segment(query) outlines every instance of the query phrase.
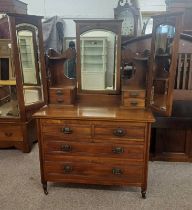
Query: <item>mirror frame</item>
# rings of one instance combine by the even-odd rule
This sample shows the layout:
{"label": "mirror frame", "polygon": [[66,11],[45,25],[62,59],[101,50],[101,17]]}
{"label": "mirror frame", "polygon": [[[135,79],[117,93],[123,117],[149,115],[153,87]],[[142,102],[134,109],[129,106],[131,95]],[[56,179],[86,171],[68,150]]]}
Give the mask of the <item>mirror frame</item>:
{"label": "mirror frame", "polygon": [[[121,32],[122,20],[106,19],[107,20],[99,19],[97,20],[74,20],[76,24],[76,37],[77,61],[76,73],[77,75],[77,87],[78,93],[93,93],[112,94],[119,94],[120,92],[120,74],[121,54]],[[81,78],[81,59],[80,42],[80,38],[83,33],[93,30],[103,30],[113,32],[117,37],[117,45],[116,43],[117,48],[116,59],[117,59],[116,64],[116,70],[117,68],[116,75],[116,89],[114,90],[84,90],[82,89]]]}
{"label": "mirror frame", "polygon": [[[147,107],[149,107],[154,111],[166,116],[170,116],[172,111],[173,97],[173,93],[175,80],[177,64],[177,60],[179,47],[179,42],[181,30],[182,22],[182,17],[183,13],[181,12],[177,12],[175,13],[167,13],[159,15],[153,16],[153,27],[152,36],[151,49],[151,53],[149,61],[149,71],[147,85],[148,83],[147,90],[147,102],[146,100]],[[156,63],[155,58],[155,49],[156,33],[156,29],[161,25],[170,25],[174,27],[175,27],[175,35],[173,40],[171,60],[171,64],[169,69],[168,80],[167,96],[166,101],[166,110],[162,110],[160,107],[154,106],[151,104],[152,90],[155,72],[155,67]]]}

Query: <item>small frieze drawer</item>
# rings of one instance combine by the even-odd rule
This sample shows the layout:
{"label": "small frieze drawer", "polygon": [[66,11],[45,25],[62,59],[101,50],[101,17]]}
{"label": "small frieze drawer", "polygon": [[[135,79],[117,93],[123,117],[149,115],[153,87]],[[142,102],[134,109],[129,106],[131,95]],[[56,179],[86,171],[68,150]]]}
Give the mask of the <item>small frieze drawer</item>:
{"label": "small frieze drawer", "polygon": [[144,108],[145,106],[145,100],[144,99],[132,98],[124,98],[123,102],[123,106],[130,108]]}
{"label": "small frieze drawer", "polygon": [[126,90],[124,91],[123,92],[123,97],[126,98],[145,98],[145,93],[146,95],[145,90]]}
{"label": "small frieze drawer", "polygon": [[75,89],[73,88],[74,89],[70,88],[69,89],[59,88],[50,88],[49,91],[49,100],[51,104],[64,104],[69,105],[74,103],[75,93]]}
{"label": "small frieze drawer", "polygon": [[79,156],[77,155],[90,156],[104,157],[111,158],[120,158],[140,161],[144,160],[144,145],[133,145],[109,144],[97,143],[79,142],[67,141],[63,142],[59,141],[47,141],[44,145],[44,150],[46,154],[50,154],[57,155],[62,159],[67,155]]}
{"label": "small frieze drawer", "polygon": [[79,138],[91,138],[91,126],[87,125],[71,124],[63,124],[58,125],[43,125],[42,128],[42,132],[45,134],[43,135],[57,137],[61,139],[64,138],[64,139],[67,138],[71,139],[74,138],[74,139]]}
{"label": "small frieze drawer", "polygon": [[19,126],[12,125],[8,124],[0,124],[0,141],[23,141],[23,139],[22,128]]}
{"label": "small frieze drawer", "polygon": [[108,139],[109,141],[114,139],[118,139],[119,141],[123,140],[124,141],[135,140],[140,141],[144,141],[145,135],[145,127],[140,127],[132,126],[134,127],[123,125],[115,126],[108,126],[106,125],[102,126],[96,125],[94,131],[94,137],[97,139]]}
{"label": "small frieze drawer", "polygon": [[[55,177],[60,178],[61,182],[63,178],[64,183],[68,179],[76,179],[79,177],[86,177],[90,179],[95,177],[99,179],[105,180],[109,180],[107,182],[116,181],[120,184],[131,183],[142,183],[143,180],[144,168],[142,165],[137,165],[131,164],[133,165],[119,163],[119,164],[114,163],[116,164],[110,163],[112,164],[105,163],[105,160],[103,160],[103,164],[99,163],[100,164],[89,162],[70,161],[56,162],[58,163],[46,161],[45,164],[44,170],[47,177],[51,177],[52,174]],[[93,181],[92,184],[94,184]]]}

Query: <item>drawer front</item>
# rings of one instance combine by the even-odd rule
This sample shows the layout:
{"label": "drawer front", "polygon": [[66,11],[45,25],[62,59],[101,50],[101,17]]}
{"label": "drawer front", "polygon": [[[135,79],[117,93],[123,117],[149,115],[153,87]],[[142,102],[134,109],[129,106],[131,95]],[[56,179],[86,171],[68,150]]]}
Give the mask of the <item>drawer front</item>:
{"label": "drawer front", "polygon": [[74,91],[71,89],[64,89],[60,88],[56,89],[57,88],[51,89],[50,87],[49,92],[49,100],[51,104],[62,104],[69,105],[73,103],[74,101]]}
{"label": "drawer front", "polygon": [[72,139],[79,139],[82,141],[84,141],[84,139],[90,139],[92,135],[91,134],[91,126],[87,125],[75,124],[69,124],[65,123],[67,124],[49,125],[43,125],[42,127],[42,131],[44,135],[45,136],[49,136],[50,138],[45,137],[44,140],[53,140],[55,136],[56,137],[57,137],[64,140],[68,140],[70,141]]}
{"label": "drawer front", "polygon": [[145,90],[125,90],[127,91],[123,91],[123,97],[126,98],[145,98]]}
{"label": "drawer front", "polygon": [[8,124],[0,124],[0,141],[23,141],[23,139],[22,128],[19,126],[12,125]]}
{"label": "drawer front", "polygon": [[123,164],[111,163],[112,164],[105,163],[105,160],[103,160],[103,164],[99,163],[84,162],[74,161],[53,162],[46,161],[45,164],[44,171],[45,169],[45,178],[49,180],[47,181],[54,179],[65,182],[70,182],[87,183],[87,181],[92,183],[93,184],[97,184],[98,179],[99,180],[104,182],[102,183],[107,183],[112,184],[110,183],[122,185],[120,184],[137,183],[142,183],[143,180],[144,168],[142,165],[130,165],[126,163],[122,165]]}
{"label": "drawer front", "polygon": [[119,124],[118,126],[114,125],[103,125],[105,126],[96,125],[94,131],[95,138],[97,139],[96,142],[99,139],[108,139],[109,141],[112,140],[124,141],[125,142],[133,140],[134,141],[144,141],[145,135],[145,127],[128,126]]}
{"label": "drawer front", "polygon": [[145,106],[145,100],[144,99],[132,98],[124,98],[123,103],[123,105],[129,108],[144,108]]}
{"label": "drawer front", "polygon": [[139,161],[143,161],[144,159],[144,145],[124,145],[96,143],[86,143],[72,142],[62,141],[64,142],[56,141],[52,142],[48,141],[44,144],[44,150],[45,154],[58,155],[60,159],[64,158],[69,155],[76,156],[95,156],[99,157],[116,158],[131,159]]}

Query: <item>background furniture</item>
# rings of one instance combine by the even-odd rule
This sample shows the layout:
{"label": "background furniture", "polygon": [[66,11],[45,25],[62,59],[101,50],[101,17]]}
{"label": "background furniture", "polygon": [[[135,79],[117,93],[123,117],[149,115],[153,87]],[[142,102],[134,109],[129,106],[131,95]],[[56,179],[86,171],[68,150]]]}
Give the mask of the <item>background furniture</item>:
{"label": "background furniture", "polygon": [[33,142],[37,140],[35,126],[35,122],[32,118],[32,114],[47,103],[47,89],[45,80],[46,76],[43,51],[41,21],[42,17],[19,14],[8,14],[0,19],[0,41],[0,91],[1,95],[0,114],[0,148],[15,147],[22,150],[24,152],[30,152]]}
{"label": "background furniture", "polygon": [[122,25],[121,34],[122,42],[123,42],[131,38],[138,36],[140,32],[141,31],[139,22],[140,20],[140,11],[138,7],[136,5],[134,1],[129,1],[130,3],[129,2],[128,4],[128,0],[124,1],[123,0],[119,0],[118,2],[118,6],[115,8],[114,9],[114,18],[117,19],[121,19],[123,20]]}
{"label": "background furniture", "polygon": [[0,0],[0,6],[1,4],[0,11],[0,12],[11,13],[26,14],[27,14],[27,4],[21,1],[17,0]]}
{"label": "background furniture", "polygon": [[[85,38],[81,38],[81,54],[82,58],[81,62],[82,76],[82,89],[89,90],[92,86],[92,88],[98,90],[102,89],[101,90],[105,89],[105,79],[107,67],[107,42],[107,38],[87,37],[83,37]],[[94,81],[94,86],[93,84]]]}

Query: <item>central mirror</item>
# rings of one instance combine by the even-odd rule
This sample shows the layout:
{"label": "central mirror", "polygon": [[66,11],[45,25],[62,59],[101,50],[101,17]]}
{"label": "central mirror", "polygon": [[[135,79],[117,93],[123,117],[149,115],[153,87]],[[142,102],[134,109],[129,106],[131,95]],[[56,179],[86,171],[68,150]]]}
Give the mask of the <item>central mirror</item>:
{"label": "central mirror", "polygon": [[114,94],[119,92],[120,88],[120,55],[121,47],[120,49],[121,32],[121,28],[122,20],[75,20],[77,29],[77,72],[78,88],[79,92],[104,93]]}
{"label": "central mirror", "polygon": [[116,46],[117,38],[115,33],[109,31],[99,30],[93,30],[86,32],[80,36],[81,61],[81,78],[82,90],[116,90],[116,71],[117,71],[115,63],[116,59]]}

